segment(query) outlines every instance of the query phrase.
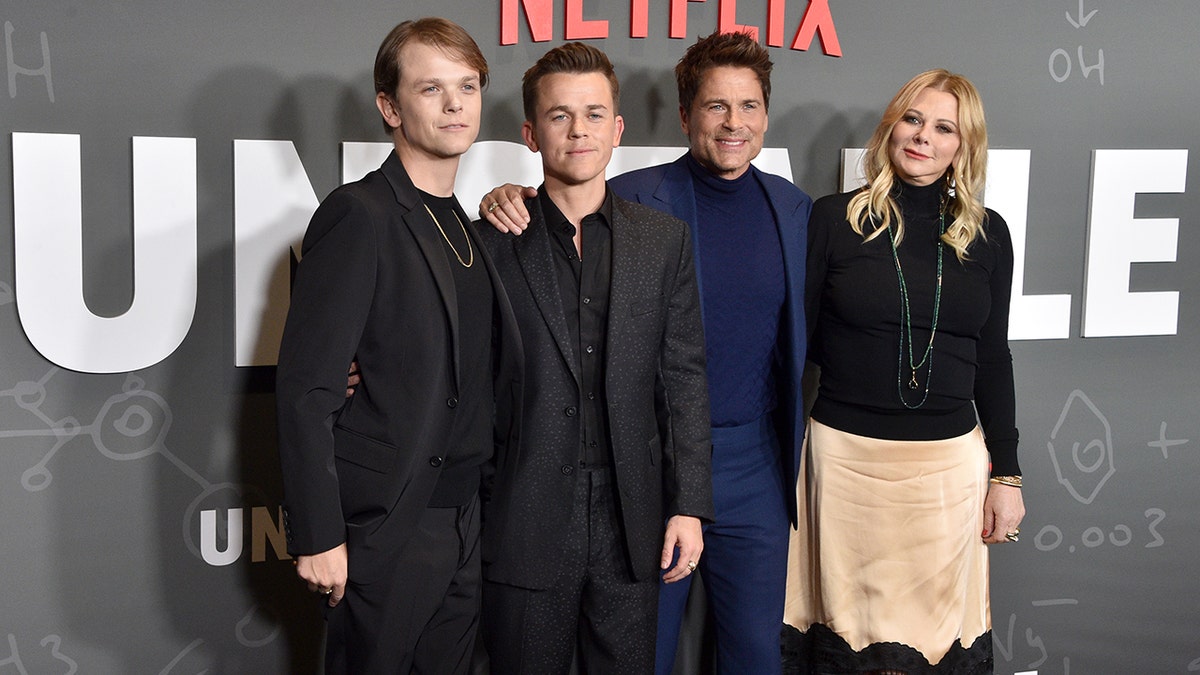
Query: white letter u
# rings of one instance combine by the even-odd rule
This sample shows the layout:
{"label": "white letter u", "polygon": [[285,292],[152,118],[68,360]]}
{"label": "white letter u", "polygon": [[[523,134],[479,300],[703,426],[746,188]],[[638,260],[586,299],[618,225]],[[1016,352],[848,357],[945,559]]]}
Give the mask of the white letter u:
{"label": "white letter u", "polygon": [[230,508],[227,513],[226,544],[224,552],[217,548],[217,510],[204,510],[200,512],[200,547],[203,560],[211,566],[225,566],[237,561],[243,551],[243,508]]}
{"label": "white letter u", "polygon": [[95,373],[127,372],[149,367],[166,358],[181,344],[191,325],[195,310],[197,277],[196,144],[193,138],[133,137],[133,300],[128,311],[117,317],[98,317],[87,308],[83,294],[82,263],[82,198],[80,137],[75,134],[13,133],[15,288],[18,313],[24,330],[34,347],[49,361],[72,370]]}

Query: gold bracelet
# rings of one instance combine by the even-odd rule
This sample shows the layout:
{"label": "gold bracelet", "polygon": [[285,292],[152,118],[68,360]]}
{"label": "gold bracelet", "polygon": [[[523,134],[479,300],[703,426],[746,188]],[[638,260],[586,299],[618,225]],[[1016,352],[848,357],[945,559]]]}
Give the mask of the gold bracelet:
{"label": "gold bracelet", "polygon": [[1018,475],[1011,475],[1009,476],[993,476],[988,480],[992,483],[1004,485],[1018,488],[1022,488],[1022,476]]}

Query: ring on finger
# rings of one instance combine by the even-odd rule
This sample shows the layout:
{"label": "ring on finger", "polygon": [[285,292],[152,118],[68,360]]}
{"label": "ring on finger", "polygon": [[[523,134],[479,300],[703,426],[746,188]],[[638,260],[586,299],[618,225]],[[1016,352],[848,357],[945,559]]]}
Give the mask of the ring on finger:
{"label": "ring on finger", "polygon": [[496,209],[500,206],[499,205],[498,202],[492,202],[487,208],[487,213],[491,213]]}
{"label": "ring on finger", "polygon": [[686,565],[689,571],[690,571],[694,572],[697,567],[697,563],[693,560],[689,560]]}

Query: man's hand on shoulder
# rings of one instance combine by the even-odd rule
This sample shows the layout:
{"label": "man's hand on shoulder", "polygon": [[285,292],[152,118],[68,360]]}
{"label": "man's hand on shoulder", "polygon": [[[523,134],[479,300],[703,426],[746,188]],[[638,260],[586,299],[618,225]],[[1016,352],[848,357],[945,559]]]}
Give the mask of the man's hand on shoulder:
{"label": "man's hand on shoulder", "polygon": [[514,184],[506,184],[494,189],[483,197],[479,206],[479,215],[499,231],[520,235],[527,227],[530,221],[530,216],[524,204],[525,199],[537,196],[537,188],[520,186]]}

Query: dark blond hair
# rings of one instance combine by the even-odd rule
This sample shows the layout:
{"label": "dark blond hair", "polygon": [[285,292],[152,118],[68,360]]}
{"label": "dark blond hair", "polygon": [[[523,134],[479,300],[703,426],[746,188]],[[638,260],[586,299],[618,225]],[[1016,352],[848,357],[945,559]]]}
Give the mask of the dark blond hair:
{"label": "dark blond hair", "polygon": [[[401,78],[400,52],[405,45],[413,41],[437,48],[456,58],[479,73],[480,87],[485,88],[488,82],[488,64],[477,44],[461,26],[449,20],[439,17],[427,17],[421,19],[405,21],[394,27],[384,39],[377,52],[374,68],[374,82],[376,93],[382,93],[394,101]],[[385,120],[383,124],[385,132],[390,133],[394,130]]]}
{"label": "dark blond hair", "polygon": [[957,100],[960,147],[942,179],[954,197],[948,201],[946,214],[953,219],[942,238],[945,243],[953,247],[959,260],[966,260],[968,247],[977,238],[986,238],[983,225],[986,216],[982,200],[985,185],[988,143],[985,117],[981,99],[974,85],[963,76],[940,68],[918,74],[901,88],[888,105],[867,146],[863,159],[863,167],[867,182],[866,188],[851,199],[847,209],[847,218],[854,230],[869,240],[879,235],[895,223],[895,239],[898,244],[903,238],[904,227],[902,214],[892,192],[897,176],[890,160],[889,143],[894,128],[903,118],[919,94],[927,88],[951,94]]}

